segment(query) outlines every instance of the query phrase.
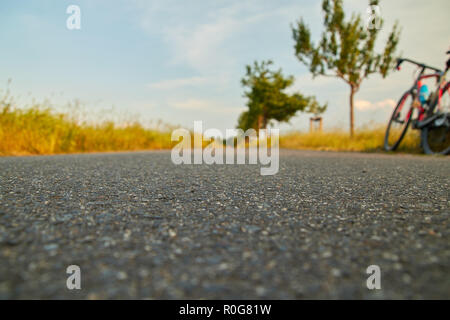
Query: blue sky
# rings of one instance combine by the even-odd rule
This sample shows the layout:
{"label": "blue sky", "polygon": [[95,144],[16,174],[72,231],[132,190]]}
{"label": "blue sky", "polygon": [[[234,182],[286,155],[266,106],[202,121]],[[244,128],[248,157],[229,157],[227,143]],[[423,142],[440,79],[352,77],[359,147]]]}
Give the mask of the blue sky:
{"label": "blue sky", "polygon": [[[0,4],[0,89],[5,89],[8,78],[12,78],[11,91],[22,100],[49,98],[58,107],[78,98],[92,118],[101,114],[120,120],[137,118],[145,124],[157,119],[191,128],[195,120],[203,120],[205,128],[214,127],[224,130],[235,126],[239,113],[246,109],[240,82],[246,66],[256,60],[271,59],[288,74],[296,76],[295,89],[307,95],[316,95],[319,101],[329,103],[328,111],[324,115],[324,127],[348,127],[348,87],[339,79],[319,78],[312,80],[306,68],[300,64],[294,55],[290,24],[302,16],[311,27],[314,37],[318,37],[322,29],[321,1],[280,0],[276,1],[252,0],[185,1],[103,0],[66,1],[46,0],[2,0]],[[449,1],[387,0],[381,2],[382,15],[385,21],[379,41],[380,46],[396,19],[402,27],[400,50],[405,56],[442,67],[446,59],[445,52],[450,46]],[[405,67],[403,71],[394,73],[386,80],[374,75],[364,82],[357,96],[356,124],[361,125],[371,122],[385,122],[394,102],[411,83],[413,69]],[[81,8],[81,30],[68,30],[66,8],[73,3]],[[309,115],[299,113],[290,123],[281,125],[281,130],[306,129]],[[356,12],[364,14],[368,2],[362,0],[346,0],[345,5],[347,13]]]}

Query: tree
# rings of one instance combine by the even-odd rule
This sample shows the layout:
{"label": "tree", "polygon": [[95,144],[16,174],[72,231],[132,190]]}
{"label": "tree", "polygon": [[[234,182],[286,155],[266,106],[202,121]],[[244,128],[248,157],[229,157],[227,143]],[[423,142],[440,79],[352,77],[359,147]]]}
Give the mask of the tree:
{"label": "tree", "polygon": [[[314,78],[318,75],[336,77],[345,81],[350,87],[350,136],[354,135],[354,95],[359,90],[362,80],[374,73],[380,73],[384,79],[395,63],[394,55],[399,39],[399,30],[396,22],[389,36],[383,52],[377,55],[374,49],[377,36],[383,24],[381,17],[376,17],[379,21],[378,27],[365,26],[360,15],[353,14],[350,19],[346,22],[343,7],[342,0],[324,0],[322,4],[324,15],[324,23],[325,29],[322,34],[320,42],[315,45],[311,40],[311,31],[301,18],[292,29],[295,42],[295,53],[300,62],[308,66]],[[379,0],[371,0],[369,9],[373,8],[378,5]]]}
{"label": "tree", "polygon": [[275,71],[268,68],[274,63],[270,60],[259,63],[255,61],[253,66],[246,65],[246,75],[241,81],[242,85],[249,89],[243,93],[248,99],[247,104],[248,110],[242,113],[238,120],[238,128],[245,130],[252,128],[256,130],[265,129],[271,120],[276,120],[282,122],[286,122],[299,111],[318,113],[325,111],[326,105],[322,106],[316,101],[314,97],[307,97],[297,93],[289,94],[284,91],[294,83],[294,76],[289,76],[285,77],[282,73],[281,69]]}

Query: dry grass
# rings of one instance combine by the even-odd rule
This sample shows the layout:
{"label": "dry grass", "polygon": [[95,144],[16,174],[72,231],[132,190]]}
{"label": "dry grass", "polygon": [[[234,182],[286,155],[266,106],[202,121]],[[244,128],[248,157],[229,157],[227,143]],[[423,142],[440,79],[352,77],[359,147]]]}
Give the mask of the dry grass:
{"label": "dry grass", "polygon": [[[354,138],[350,138],[348,131],[337,130],[309,133],[294,132],[280,137],[280,144],[281,148],[300,149],[329,150],[338,151],[355,151],[372,152],[383,151],[383,145],[385,130],[384,126],[374,128],[363,128],[356,131]],[[420,139],[418,131],[410,129],[398,149],[397,152],[421,153],[420,144]]]}
{"label": "dry grass", "polygon": [[66,114],[55,112],[44,106],[37,105],[24,109],[13,107],[12,103],[4,100],[0,102],[0,155],[15,155],[52,154],[86,152],[117,151],[161,149],[166,149],[172,146],[170,139],[170,131],[163,131],[144,128],[137,122],[120,126],[110,121],[106,121],[96,124],[80,123]]}
{"label": "dry grass", "polygon": [[[159,149],[170,149],[177,143],[170,140],[172,127],[167,126],[163,129],[153,129],[145,128],[137,122],[119,125],[110,120],[95,124],[79,121],[74,117],[64,113],[56,112],[42,104],[38,104],[25,108],[16,108],[10,100],[3,98],[0,102],[0,155],[32,155],[89,152],[150,150]],[[283,148],[346,151],[360,151],[371,152],[382,151],[384,128],[366,128],[358,130],[354,138],[350,138],[347,131],[333,130],[320,133],[309,133],[293,132],[280,137],[280,146]],[[410,130],[401,145],[398,151],[416,153],[420,152],[418,132]],[[210,142],[203,141],[204,146]]]}

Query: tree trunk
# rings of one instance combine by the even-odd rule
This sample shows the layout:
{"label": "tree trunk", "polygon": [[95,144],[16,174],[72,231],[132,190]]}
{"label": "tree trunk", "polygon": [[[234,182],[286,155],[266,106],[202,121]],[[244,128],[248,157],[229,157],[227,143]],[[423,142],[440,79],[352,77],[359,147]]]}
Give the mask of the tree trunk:
{"label": "tree trunk", "polygon": [[263,128],[263,121],[264,123],[263,115],[261,114],[259,115],[258,116],[257,127],[257,131],[259,134],[259,130]]}
{"label": "tree trunk", "polygon": [[350,136],[353,137],[354,135],[354,95],[356,92],[356,90],[354,86],[351,86],[350,101]]}
{"label": "tree trunk", "polygon": [[262,125],[262,129],[267,129],[268,120],[266,115],[264,113],[263,118]]}
{"label": "tree trunk", "polygon": [[259,129],[266,129],[268,122],[267,116],[265,112],[259,115],[258,116],[257,127],[258,125],[257,131],[259,131]]}

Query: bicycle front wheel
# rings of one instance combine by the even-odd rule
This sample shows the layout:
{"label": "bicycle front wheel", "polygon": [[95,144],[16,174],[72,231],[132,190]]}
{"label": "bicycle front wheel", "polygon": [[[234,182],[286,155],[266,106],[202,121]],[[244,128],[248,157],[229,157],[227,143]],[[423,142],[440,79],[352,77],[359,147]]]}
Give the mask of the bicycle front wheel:
{"label": "bicycle front wheel", "polygon": [[402,96],[393,112],[388,124],[385,135],[384,144],[384,149],[387,151],[391,151],[396,150],[405,135],[408,128],[411,122],[412,115],[413,111],[412,105],[414,98],[410,91],[406,91]]}

